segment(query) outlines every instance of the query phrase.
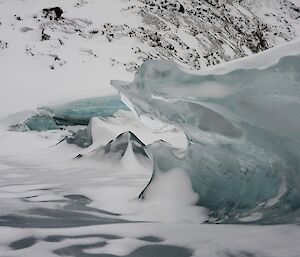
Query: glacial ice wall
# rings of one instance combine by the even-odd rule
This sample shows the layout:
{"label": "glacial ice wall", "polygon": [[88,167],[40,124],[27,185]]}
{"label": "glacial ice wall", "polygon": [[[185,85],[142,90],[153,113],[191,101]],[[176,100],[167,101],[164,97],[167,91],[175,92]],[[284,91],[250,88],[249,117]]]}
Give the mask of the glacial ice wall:
{"label": "glacial ice wall", "polygon": [[[189,146],[184,156],[165,142],[159,141],[146,147],[155,162],[152,180],[157,178],[156,174],[167,172],[175,168],[185,169],[191,179],[194,191],[199,195],[199,205],[209,208],[212,222],[255,222],[268,224],[300,221],[300,211],[300,56],[288,56],[280,59],[278,63],[263,69],[237,69],[222,75],[202,75],[188,73],[179,68],[176,64],[168,61],[147,61],[140,67],[132,83],[112,81],[112,85],[118,90],[123,100],[139,118],[158,119],[184,129],[189,141]],[[147,187],[141,195],[147,198]]]}

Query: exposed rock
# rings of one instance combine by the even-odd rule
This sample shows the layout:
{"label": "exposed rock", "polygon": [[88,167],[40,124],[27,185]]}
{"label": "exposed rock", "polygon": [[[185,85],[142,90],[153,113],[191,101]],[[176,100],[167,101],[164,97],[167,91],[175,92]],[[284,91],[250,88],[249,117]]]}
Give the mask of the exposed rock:
{"label": "exposed rock", "polygon": [[16,15],[13,16],[19,21],[22,21],[23,20],[20,16]]}
{"label": "exposed rock", "polygon": [[51,20],[56,20],[64,18],[62,17],[63,11],[60,7],[53,7],[51,8],[45,8],[43,9],[44,17],[45,18],[49,18]]}
{"label": "exposed rock", "polygon": [[50,35],[49,35],[44,32],[44,28],[42,31],[41,41],[45,41],[50,39]]}
{"label": "exposed rock", "polygon": [[[125,37],[136,37],[144,46],[132,50],[140,61],[144,61],[150,59],[163,58],[175,61],[189,68],[195,69],[242,57],[265,50],[284,40],[288,41],[296,37],[296,23],[299,24],[299,8],[288,0],[276,1],[270,6],[268,2],[254,1],[247,0],[243,1],[234,0],[230,1],[222,1],[210,0],[196,1],[192,0],[183,2],[173,1],[140,0],[138,4],[133,0],[131,6],[123,10],[130,12],[138,13],[143,18],[144,27],[132,27],[125,25],[116,25],[108,23],[103,26],[103,33],[109,42]],[[132,68],[142,63],[135,63],[131,66],[127,62],[124,66],[129,70],[133,70]],[[147,46],[153,47],[150,52]]]}
{"label": "exposed rock", "polygon": [[184,13],[185,11],[185,10],[182,4],[180,4],[179,11],[179,12]]}
{"label": "exposed rock", "polygon": [[4,49],[8,48],[8,43],[5,41],[4,40],[0,40],[0,49]]}
{"label": "exposed rock", "polygon": [[[26,54],[43,57],[59,53],[59,49],[66,47],[69,40],[76,42],[77,36],[90,40],[102,37],[107,40],[108,45],[119,39],[131,38],[135,39],[135,45],[129,44],[127,53],[129,58],[115,57],[111,64],[115,66],[121,66],[128,71],[133,72],[145,61],[151,59],[169,59],[188,68],[197,70],[209,65],[213,65],[260,52],[272,47],[284,40],[289,41],[297,36],[297,28],[300,24],[300,8],[288,0],[272,1],[246,0],[242,1],[236,0],[225,1],[207,0],[200,1],[190,0],[185,1],[169,0],[126,0],[127,7],[119,11],[131,15],[140,16],[142,22],[136,26],[127,24],[124,19],[124,24],[114,24],[108,21],[104,24],[96,24],[92,26],[93,22],[87,19],[67,16],[61,7],[44,8],[43,11],[33,16],[37,26],[42,32],[41,41],[51,41],[46,44],[41,44],[32,43],[26,46]],[[96,49],[83,48],[80,44],[77,48],[77,54],[84,52],[93,57],[99,57]],[[88,7],[88,0],[75,0],[74,7]],[[21,31],[26,32],[32,29],[24,26]],[[48,66],[52,64],[48,62]]]}

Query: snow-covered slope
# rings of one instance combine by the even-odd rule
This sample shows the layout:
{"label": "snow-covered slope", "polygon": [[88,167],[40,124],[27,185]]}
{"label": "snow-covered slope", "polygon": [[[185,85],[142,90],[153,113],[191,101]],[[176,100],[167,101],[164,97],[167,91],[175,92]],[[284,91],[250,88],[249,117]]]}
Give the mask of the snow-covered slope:
{"label": "snow-covered slope", "polygon": [[[113,74],[119,78],[123,77],[132,78],[130,74],[121,67],[111,67],[110,58],[116,56],[122,57],[124,55],[129,58],[127,48],[130,44],[125,40],[114,45],[108,43],[107,38],[89,33],[109,20],[115,23],[119,23],[125,20],[131,25],[140,22],[139,18],[120,12],[120,8],[126,7],[125,2],[118,0],[108,0],[104,6],[101,1],[94,1],[90,3],[80,2],[78,6],[76,1],[71,0],[61,1],[44,1],[34,0],[26,1],[10,0],[0,2],[0,39],[4,49],[0,48],[0,66],[1,74],[0,79],[1,89],[0,100],[0,116],[17,111],[38,106],[50,102],[67,98],[103,95],[114,93],[109,84]],[[52,20],[48,17],[44,18],[43,8],[59,6],[63,9],[63,20]],[[49,40],[42,40],[42,30],[45,34],[50,36]]]}
{"label": "snow-covered slope", "polygon": [[[231,0],[204,0],[200,1],[188,0],[183,1],[117,0],[103,1],[81,0],[43,0],[0,0],[0,81],[1,89],[0,100],[0,117],[10,113],[50,102],[68,98],[110,94],[114,92],[109,85],[110,79],[132,79],[132,73],[144,60],[151,58],[165,58],[174,60],[188,68],[197,69],[261,51],[296,37],[300,30],[300,17],[299,1],[277,0],[247,0],[243,1]],[[53,7],[60,7],[62,12],[57,16]]]}

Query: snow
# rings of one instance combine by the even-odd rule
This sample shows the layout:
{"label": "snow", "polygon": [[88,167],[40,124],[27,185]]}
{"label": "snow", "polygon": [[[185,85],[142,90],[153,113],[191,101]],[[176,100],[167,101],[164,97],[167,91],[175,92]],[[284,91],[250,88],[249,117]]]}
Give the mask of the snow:
{"label": "snow", "polygon": [[[298,228],[293,226],[247,226],[242,229],[238,226],[214,225],[180,225],[156,223],[139,223],[135,224],[126,224],[106,225],[76,228],[72,228],[59,230],[55,229],[23,229],[21,232],[20,229],[0,227],[1,234],[7,235],[0,238],[1,246],[1,252],[3,256],[32,256],[38,255],[43,256],[57,256],[52,253],[56,246],[61,248],[73,245],[93,245],[93,243],[107,241],[107,245],[101,250],[96,246],[83,251],[87,253],[95,253],[99,254],[104,252],[116,255],[125,254],[134,250],[142,243],[136,239],[143,236],[155,235],[165,239],[160,245],[177,245],[194,249],[193,257],[204,256],[219,257],[231,255],[240,256],[255,255],[253,256],[295,257],[299,257],[299,248],[298,243],[300,234]],[[10,242],[13,238],[24,238],[32,235],[40,240],[30,248],[14,251],[14,255],[12,255],[9,249],[3,246]],[[43,241],[49,235],[60,235],[68,237],[64,240],[56,243]],[[91,236],[100,233],[106,235],[118,235],[121,239],[108,240],[100,237]],[[68,238],[77,235],[91,235],[86,238],[68,239]],[[149,243],[144,242],[144,245],[149,245]]]}
{"label": "snow", "polygon": [[[160,56],[173,59],[183,65],[185,60],[190,65],[194,65],[192,58],[201,62],[201,67],[206,66],[206,61],[202,57],[195,55],[197,51],[187,51],[180,48],[177,42],[170,41],[178,49],[178,56],[173,56],[161,49],[159,53],[154,48],[149,46],[143,38],[132,38],[127,35],[118,37],[116,32],[116,39],[109,43],[107,36],[92,35],[89,31],[98,30],[100,35],[104,23],[110,23],[112,27],[122,25],[120,34],[125,28],[124,22],[131,29],[135,30],[140,26],[145,26],[150,32],[154,29],[142,23],[143,19],[139,13],[139,9],[145,9],[145,2],[135,1],[113,0],[104,2],[96,1],[79,1],[71,0],[61,1],[57,0],[53,1],[47,0],[43,1],[33,0],[20,1],[12,0],[2,0],[0,4],[0,30],[1,40],[8,43],[8,47],[0,50],[0,59],[1,75],[0,79],[1,89],[0,100],[0,117],[17,112],[54,102],[99,95],[108,95],[116,92],[108,85],[113,75],[114,79],[132,80],[133,75],[125,69],[138,66],[149,52],[155,57]],[[269,36],[272,45],[282,42],[279,36],[289,34],[284,19],[279,19],[281,16],[288,20],[290,8],[282,4],[269,4],[265,2],[247,1],[252,12],[246,11],[245,7],[234,5],[234,8],[251,16],[254,12],[259,14],[258,19],[262,19],[270,7],[270,12],[274,13],[278,19],[271,22],[272,29],[282,31],[276,36]],[[176,32],[175,25],[163,20],[170,27],[171,35],[161,32],[163,38],[167,39],[175,33],[193,49],[198,49],[201,56],[214,53],[216,49],[207,38],[201,40],[188,34],[189,28],[186,24]],[[65,29],[61,26],[41,18],[42,8],[60,6],[64,11],[63,16],[71,22]],[[221,38],[225,43],[218,48],[231,58],[237,54],[232,49],[233,42],[228,39]],[[289,18],[289,28],[293,32],[299,30],[298,20]],[[46,27],[45,33],[49,33],[51,40],[41,41],[41,28]],[[209,29],[211,22],[201,21],[208,33],[216,34],[215,28]],[[79,22],[82,34],[74,33],[74,22]],[[216,63],[225,61],[214,55],[207,62]],[[135,5],[132,11],[119,11]],[[149,14],[162,18],[161,15],[149,12]],[[186,7],[191,8],[188,2],[182,2]],[[188,56],[181,62],[179,56]],[[178,19],[184,22],[184,18],[178,15]],[[63,46],[59,43],[58,39],[63,40]],[[218,10],[212,10],[212,14],[218,13]],[[208,43],[208,47],[204,49],[201,48]],[[59,56],[59,60],[54,60],[55,56]],[[300,1],[294,1],[298,6]],[[221,21],[215,20],[216,25]],[[51,26],[56,27],[52,32]],[[193,56],[190,61],[189,53]],[[33,29],[25,31],[24,28]],[[200,41],[202,47],[198,47]],[[37,14],[37,18],[32,17]],[[207,9],[206,5],[202,8]],[[259,12],[255,12],[258,8]]]}
{"label": "snow", "polygon": [[[218,257],[238,256],[299,257],[300,232],[298,224],[265,226],[221,225],[203,224],[207,219],[207,209],[194,205],[198,198],[191,188],[191,183],[186,174],[180,169],[162,175],[149,193],[147,202],[137,198],[152,176],[152,165],[141,165],[132,151],[130,143],[122,161],[113,163],[86,158],[74,159],[79,154],[89,154],[98,147],[107,143],[123,132],[131,131],[147,145],[161,139],[184,151],[188,145],[183,130],[157,120],[141,117],[142,123],[134,118],[134,114],[122,111],[113,118],[93,118],[91,122],[93,144],[85,149],[64,142],[56,144],[66,136],[66,131],[20,132],[6,130],[9,125],[20,122],[37,113],[37,107],[82,98],[109,95],[118,93],[110,85],[111,79],[132,81],[134,74],[128,71],[129,63],[140,64],[143,59],[141,53],[133,53],[137,46],[154,55],[156,50],[138,38],[120,37],[110,43],[106,37],[90,35],[89,31],[102,29],[103,24],[109,22],[117,26],[123,26],[125,22],[131,28],[136,29],[144,23],[136,8],[127,13],[119,10],[134,4],[143,9],[144,2],[119,0],[102,1],[80,0],[0,0],[0,7],[0,159],[0,256],[23,257],[32,256],[55,257],[57,250],[76,246],[73,255],[81,253],[77,246],[86,246],[83,254],[109,254],[125,256],[144,246],[180,246],[193,250],[193,257],[203,256]],[[283,56],[300,54],[300,40],[295,40],[258,54],[254,57],[247,57],[211,68],[202,69],[201,74],[222,74],[240,67],[246,68],[265,67],[275,63]],[[41,41],[41,27],[46,21],[40,17],[43,7],[62,6],[66,18],[71,20],[78,19],[83,28],[83,35],[45,28],[45,32],[51,36],[51,41]],[[61,218],[52,216],[50,211],[68,211],[65,217],[65,224],[81,213],[85,222],[96,219],[95,224],[75,223],[69,228],[55,224]],[[231,94],[226,87],[215,85],[203,85],[203,97],[220,98]],[[198,41],[182,28],[177,31],[186,44],[194,48],[198,47]],[[34,237],[37,242],[19,249],[12,249],[12,242]],[[90,199],[90,203],[71,202],[69,195],[80,195]],[[124,219],[126,223],[100,225],[96,223],[105,219]],[[283,182],[278,193],[268,204],[273,205],[287,189]],[[231,58],[234,54],[229,42],[225,42],[224,51]],[[162,239],[157,243],[140,240],[147,235]],[[260,218],[259,213],[254,214],[243,221],[254,221]],[[8,223],[12,215],[19,215],[16,220],[21,223]],[[294,30],[299,30],[299,23],[293,19],[291,24]],[[270,42],[283,43],[281,38],[270,37]],[[52,235],[65,237],[60,241],[50,240]],[[29,226],[37,224],[41,217],[44,227]],[[114,235],[117,239],[106,239],[104,235]],[[210,42],[203,40],[202,45],[210,46]],[[275,26],[280,26],[280,22],[272,20]],[[248,48],[244,47],[246,54],[252,54]],[[60,46],[59,39],[63,40],[64,46]],[[148,256],[158,257],[159,252]],[[292,0],[296,4],[300,6],[299,0]],[[36,14],[41,21],[32,18]],[[55,54],[61,59],[54,61]],[[242,9],[248,16],[252,13]],[[178,50],[180,55],[188,52]],[[75,210],[68,209],[72,203]],[[202,55],[211,52],[199,51]],[[190,1],[180,1],[186,5]],[[174,33],[173,25],[168,24]],[[15,15],[20,16],[21,20],[16,19]],[[262,9],[261,15],[268,10]],[[105,246],[96,245],[105,242]],[[101,211],[113,212],[115,215]],[[28,222],[24,226],[23,219]]]}
{"label": "snow", "polygon": [[[120,23],[125,20],[129,24],[136,24],[140,22],[138,17],[119,12],[122,6],[126,6],[126,1],[113,0],[106,3],[105,8],[98,2],[92,2],[80,8],[74,8],[74,1],[70,0],[64,1],[46,1],[30,0],[30,4],[26,1],[14,1],[13,5],[10,1],[2,1],[0,11],[1,21],[0,30],[1,38],[8,42],[8,48],[0,52],[0,59],[1,75],[0,79],[1,89],[0,99],[0,118],[9,114],[27,109],[33,109],[41,105],[63,100],[88,97],[99,95],[108,95],[116,92],[109,85],[112,74],[120,78],[125,77],[130,79],[133,75],[120,67],[112,67],[109,60],[115,56],[130,58],[129,50],[130,44],[134,45],[134,40],[124,40],[115,44],[108,45],[106,39],[89,40],[72,34],[58,33],[58,37],[62,38],[65,43],[63,48],[56,46],[55,42],[40,42],[40,36],[37,22],[31,17],[35,14],[39,14],[43,8],[50,6],[61,6],[66,12],[65,17],[87,18],[93,22],[89,29],[97,27],[108,21]],[[66,60],[66,64],[59,65],[53,62],[49,54],[57,54],[62,61]],[[98,57],[92,56],[80,50],[93,48]],[[19,29],[25,26],[31,27],[35,30],[22,33]],[[26,54],[25,48],[32,49],[34,57]],[[20,15],[23,20],[19,21],[13,16]],[[55,65],[54,71],[50,69],[49,65]]]}
{"label": "snow", "polygon": [[238,69],[263,69],[271,66],[276,64],[282,57],[289,56],[295,56],[300,55],[300,37],[297,37],[296,39],[289,42],[280,44],[272,48],[251,56],[244,57],[236,60],[233,60],[227,63],[220,64],[204,69],[200,71],[192,71],[179,66],[181,70],[190,74],[194,74],[205,75],[212,74],[221,75],[232,71]]}
{"label": "snow", "polygon": [[109,141],[120,134],[125,131],[130,131],[136,135],[141,141],[147,145],[161,139],[171,144],[176,148],[186,148],[187,146],[186,136],[182,130],[169,126],[165,123],[161,123],[158,125],[166,129],[154,130],[152,124],[155,123],[155,120],[151,122],[151,126],[148,126],[150,121],[145,121],[142,123],[133,116],[131,112],[121,111],[115,115],[115,118],[102,119],[98,118],[93,118],[91,122],[91,128],[93,139],[93,144],[92,149],[96,146],[103,145],[107,144]]}

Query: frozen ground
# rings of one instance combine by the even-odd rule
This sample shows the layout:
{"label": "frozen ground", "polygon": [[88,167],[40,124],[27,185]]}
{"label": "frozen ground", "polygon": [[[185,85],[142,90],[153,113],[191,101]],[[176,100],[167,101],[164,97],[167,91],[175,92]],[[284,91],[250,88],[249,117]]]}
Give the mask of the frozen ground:
{"label": "frozen ground", "polygon": [[[174,177],[168,177],[163,186],[158,187],[158,192],[145,202],[136,198],[148,182],[151,175],[151,165],[142,165],[129,153],[119,162],[114,163],[88,159],[72,159],[83,149],[63,143],[56,145],[63,132],[14,132],[1,129],[0,140],[1,144],[0,157],[1,161],[0,186],[0,199],[1,203],[0,216],[0,256],[46,256],[68,255],[73,256],[135,256],[168,257],[181,256],[260,257],[273,257],[277,256],[298,257],[300,250],[299,244],[300,232],[298,224],[269,226],[202,224],[206,219],[206,210],[193,205],[191,201],[194,197],[188,181],[184,175],[179,173]],[[151,134],[143,136],[151,141]]]}

